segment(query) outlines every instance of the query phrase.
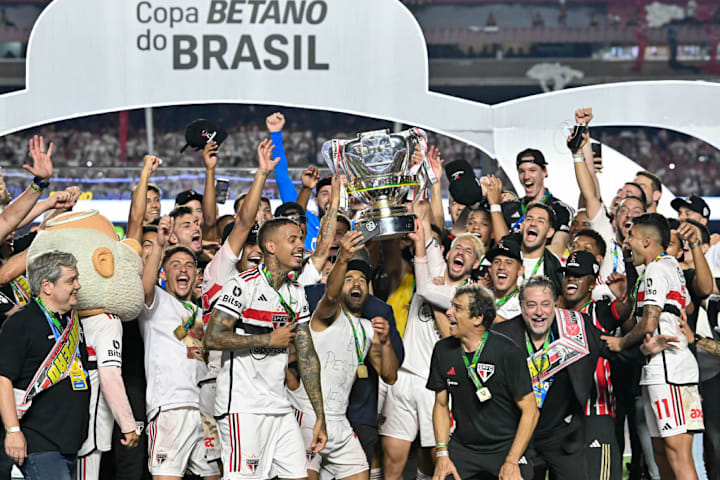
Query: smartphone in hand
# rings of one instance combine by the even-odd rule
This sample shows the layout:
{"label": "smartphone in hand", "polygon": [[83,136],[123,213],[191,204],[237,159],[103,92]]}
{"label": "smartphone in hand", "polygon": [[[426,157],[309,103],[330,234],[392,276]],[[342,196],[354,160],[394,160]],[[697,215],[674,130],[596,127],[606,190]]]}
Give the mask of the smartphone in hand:
{"label": "smartphone in hand", "polygon": [[227,201],[229,192],[229,180],[220,178],[217,178],[215,183],[216,195],[216,203],[223,204]]}

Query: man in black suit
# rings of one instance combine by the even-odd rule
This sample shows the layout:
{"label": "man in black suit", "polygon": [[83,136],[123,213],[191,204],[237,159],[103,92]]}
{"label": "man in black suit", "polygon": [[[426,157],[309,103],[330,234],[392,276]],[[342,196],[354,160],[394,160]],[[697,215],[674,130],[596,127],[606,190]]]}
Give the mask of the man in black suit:
{"label": "man in black suit", "polygon": [[[583,410],[593,386],[593,373],[599,356],[631,362],[642,362],[645,355],[662,351],[669,341],[678,341],[673,337],[661,336],[647,337],[640,348],[618,354],[610,352],[601,336],[602,332],[594,327],[589,318],[577,312],[554,307],[557,297],[552,281],[544,276],[536,276],[527,280],[520,289],[521,315],[493,327],[497,332],[505,334],[528,352],[528,366],[532,379],[536,403],[542,411],[533,437],[535,454],[533,463],[542,470],[546,467],[551,473],[551,478],[584,478],[584,467],[583,448]],[[541,477],[536,469],[536,478],[544,478],[544,473]]]}
{"label": "man in black suit", "polygon": [[[378,440],[378,374],[371,365],[367,365],[368,378],[357,378],[352,389],[347,413],[347,417],[359,439],[368,460],[368,464],[372,465],[373,456]],[[373,295],[368,296],[361,315],[365,318],[373,318],[377,316],[384,318],[389,322],[390,330],[390,340],[399,365],[403,363],[404,353],[402,339],[397,329],[392,307]],[[325,284],[317,284],[304,287],[311,313],[315,310],[317,304],[325,292]]]}

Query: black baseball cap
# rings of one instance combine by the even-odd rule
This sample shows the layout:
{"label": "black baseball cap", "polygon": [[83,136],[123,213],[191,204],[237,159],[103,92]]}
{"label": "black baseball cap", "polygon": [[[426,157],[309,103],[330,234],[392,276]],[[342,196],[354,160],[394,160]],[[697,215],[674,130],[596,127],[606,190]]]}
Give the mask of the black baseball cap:
{"label": "black baseball cap", "polygon": [[[257,244],[257,234],[259,229],[259,225],[256,221],[253,227],[248,234],[247,239],[245,243],[255,245]],[[221,243],[225,243],[225,242],[235,226],[235,222],[229,222],[224,228],[221,237]]]}
{"label": "black baseball cap", "polygon": [[190,189],[179,193],[176,197],[175,206],[179,206],[184,205],[193,200],[198,200],[202,205],[203,199],[203,195],[192,189]]}
{"label": "black baseball cap", "polygon": [[498,256],[503,256],[517,260],[522,263],[522,256],[520,243],[511,234],[502,238],[486,255],[487,260],[491,262]]}
{"label": "black baseball cap", "polygon": [[706,202],[700,197],[696,195],[692,195],[689,197],[684,199],[678,197],[671,201],[672,208],[679,212],[680,207],[686,207],[691,210],[695,212],[700,214],[704,219],[709,219],[710,214],[710,210]]}
{"label": "black baseball cap", "polygon": [[457,202],[464,205],[473,205],[483,200],[482,190],[479,181],[476,177],[471,165],[466,160],[456,160],[446,165],[445,168],[446,175],[449,181],[449,192],[453,199]]}
{"label": "black baseball cap", "polygon": [[223,128],[208,120],[200,118],[195,120],[187,125],[185,133],[186,144],[181,150],[182,153],[188,146],[197,151],[204,149],[205,145],[213,140],[219,147],[229,134]]}
{"label": "black baseball cap", "polygon": [[534,163],[544,168],[547,166],[547,163],[542,152],[539,150],[531,148],[527,148],[517,154],[516,161],[516,167],[523,163]]}
{"label": "black baseball cap", "polygon": [[318,181],[315,188],[315,191],[316,197],[319,193],[320,189],[324,187],[325,186],[331,186],[332,184],[332,177],[330,176],[326,176]]}
{"label": "black baseball cap", "polygon": [[571,253],[567,260],[563,270],[566,276],[570,276],[579,277],[587,275],[592,275],[597,276],[599,272],[600,267],[594,255],[587,251],[582,250]]}

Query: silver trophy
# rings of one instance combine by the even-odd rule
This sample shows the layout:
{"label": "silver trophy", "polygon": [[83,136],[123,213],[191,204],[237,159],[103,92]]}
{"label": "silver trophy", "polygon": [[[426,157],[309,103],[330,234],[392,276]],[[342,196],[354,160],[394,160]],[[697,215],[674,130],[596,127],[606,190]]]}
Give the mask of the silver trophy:
{"label": "silver trophy", "polygon": [[411,157],[416,145],[420,145],[423,152],[427,150],[426,133],[417,127],[397,133],[391,133],[386,129],[359,133],[355,139],[349,140],[333,139],[324,143],[321,152],[332,172],[339,172],[347,178],[346,188],[348,193],[370,207],[362,211],[353,226],[353,230],[373,231],[379,227],[380,231],[378,238],[386,238],[414,231],[414,215],[409,213],[402,201],[406,198],[412,200],[427,183],[429,175],[434,179],[426,157],[421,163],[412,166]]}

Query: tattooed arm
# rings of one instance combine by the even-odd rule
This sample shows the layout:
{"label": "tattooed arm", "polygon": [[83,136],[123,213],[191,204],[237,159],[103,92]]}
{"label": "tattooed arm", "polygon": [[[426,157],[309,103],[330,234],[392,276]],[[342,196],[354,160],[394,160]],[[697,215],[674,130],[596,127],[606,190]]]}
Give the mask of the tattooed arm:
{"label": "tattooed arm", "polygon": [[637,345],[641,343],[647,334],[653,335],[659,324],[659,319],[662,309],[660,306],[646,304],[643,308],[643,316],[641,321],[630,330],[627,334],[622,337],[611,337],[605,340],[609,349],[614,352],[620,352],[620,351]]}
{"label": "tattooed arm", "polygon": [[296,325],[296,331],[295,342],[299,372],[301,376],[303,384],[313,407],[317,420],[313,430],[313,437],[310,449],[317,453],[323,449],[327,441],[327,437],[322,392],[321,388],[320,365],[313,343],[308,322],[304,322]]}
{"label": "tattooed arm", "polygon": [[233,328],[237,320],[234,316],[216,308],[211,315],[204,338],[204,348],[207,350],[235,350],[266,346],[267,347],[287,347],[292,341],[295,336],[294,330],[296,325],[287,325],[273,330],[272,333],[252,335],[240,335],[233,332]]}
{"label": "tattooed arm", "polygon": [[318,272],[322,271],[324,265],[329,255],[330,249],[335,238],[337,218],[340,198],[340,189],[344,188],[340,182],[339,173],[332,177],[331,201],[321,221],[321,226],[317,238],[316,248],[310,259]]}

